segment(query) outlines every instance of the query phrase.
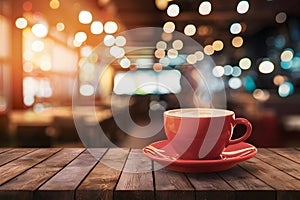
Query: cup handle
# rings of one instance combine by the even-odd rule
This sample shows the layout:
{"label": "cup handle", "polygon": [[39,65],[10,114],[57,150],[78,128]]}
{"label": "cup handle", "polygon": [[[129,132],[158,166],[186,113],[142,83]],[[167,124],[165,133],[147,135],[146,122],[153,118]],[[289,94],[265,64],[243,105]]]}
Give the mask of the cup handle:
{"label": "cup handle", "polygon": [[236,118],[234,122],[234,127],[238,124],[244,124],[246,126],[246,130],[247,129],[245,134],[241,137],[233,140],[229,140],[229,144],[235,144],[243,141],[247,139],[251,134],[252,130],[252,126],[251,124],[247,119],[243,118]]}

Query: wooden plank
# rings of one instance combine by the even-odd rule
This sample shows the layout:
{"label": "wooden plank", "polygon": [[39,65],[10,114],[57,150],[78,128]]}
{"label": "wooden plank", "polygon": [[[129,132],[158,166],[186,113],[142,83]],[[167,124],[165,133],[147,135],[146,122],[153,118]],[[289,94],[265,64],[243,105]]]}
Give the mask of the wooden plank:
{"label": "wooden plank", "polygon": [[107,152],[93,170],[89,174],[81,184],[76,191],[76,199],[84,200],[85,199],[89,200],[98,199],[113,199],[113,191],[116,186],[120,176],[126,160],[129,153],[129,149],[112,148],[107,151]]}
{"label": "wooden plank", "polygon": [[240,199],[250,199],[248,200],[255,199],[275,199],[276,197],[276,193],[273,188],[272,188],[268,185],[262,181],[245,170],[238,166],[236,166],[228,170],[218,173],[220,177],[222,177],[229,185],[235,189],[235,198]]}
{"label": "wooden plank", "polygon": [[127,200],[130,199],[154,199],[154,191],[152,171],[152,162],[150,159],[143,155],[141,149],[133,149],[130,153],[126,162],[122,173],[116,188],[114,192],[114,199],[122,200],[123,199]]}
{"label": "wooden plank", "polygon": [[0,154],[7,151],[11,150],[11,148],[0,148]]}
{"label": "wooden plank", "polygon": [[196,191],[196,199],[200,200],[211,199],[223,199],[225,200],[234,199],[234,189],[226,182],[219,176],[215,173],[188,173],[187,176]]}
{"label": "wooden plank", "polygon": [[[299,196],[300,184],[300,180],[297,179],[278,169],[256,158],[253,158],[240,164],[242,167],[255,176],[272,187],[276,190],[277,190],[277,198],[278,200],[280,195],[282,199],[297,199]],[[298,191],[296,192],[289,192],[291,191]],[[275,159],[273,162],[277,162]]]}
{"label": "wooden plank", "polygon": [[47,180],[55,174],[60,170],[83,151],[85,149],[74,149],[68,148],[70,149],[64,149],[53,155],[39,164],[21,174],[0,187],[0,199],[17,199],[21,197],[24,199],[33,199],[33,191],[39,187]]}
{"label": "wooden plank", "polygon": [[4,153],[0,154],[0,166],[1,166],[9,162],[18,158],[35,150],[38,150],[34,148],[19,148],[17,149],[13,149],[10,151],[2,152]]}
{"label": "wooden plank", "polygon": [[260,149],[258,154],[255,157],[271,165],[300,180],[300,164],[288,159],[287,158],[270,151],[266,149]]}
{"label": "wooden plank", "polygon": [[[92,150],[86,150],[58,173],[50,179],[38,189],[35,193],[34,198],[37,199],[74,199],[75,195],[75,190],[91,170],[102,156],[105,153],[106,149],[94,149]],[[91,153],[88,151],[92,151]]]}
{"label": "wooden plank", "polygon": [[0,185],[1,185],[11,179],[22,173],[32,167],[39,163],[47,158],[60,150],[59,148],[52,148],[48,149],[39,149],[6,164],[0,167],[0,177],[1,177],[0,181]]}
{"label": "wooden plank", "polygon": [[160,200],[169,199],[195,199],[195,192],[193,187],[190,183],[185,174],[171,171],[163,168],[160,164],[159,164],[155,162],[153,163],[154,167],[155,195],[156,199]]}
{"label": "wooden plank", "polygon": [[269,148],[269,150],[285,157],[289,159],[294,161],[295,162],[300,163],[300,151],[298,149],[292,148]]}

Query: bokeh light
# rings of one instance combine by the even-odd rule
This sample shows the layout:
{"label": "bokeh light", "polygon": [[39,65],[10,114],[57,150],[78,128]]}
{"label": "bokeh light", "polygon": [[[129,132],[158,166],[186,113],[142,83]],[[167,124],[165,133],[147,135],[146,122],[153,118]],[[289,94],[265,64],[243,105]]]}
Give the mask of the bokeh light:
{"label": "bokeh light", "polygon": [[87,37],[87,34],[84,32],[80,32],[82,31],[78,32],[75,34],[75,40],[82,43],[85,41],[86,41]]}
{"label": "bokeh light", "polygon": [[29,12],[32,10],[32,2],[30,1],[25,1],[22,6],[24,11]]}
{"label": "bokeh light", "polygon": [[239,23],[233,23],[230,27],[230,33],[235,34],[239,34],[241,32],[242,28],[241,24]]}
{"label": "bokeh light", "polygon": [[241,59],[240,59],[239,63],[239,67],[244,70],[246,70],[250,68],[251,66],[251,62],[250,58],[245,57]]}
{"label": "bokeh light", "polygon": [[266,101],[270,98],[270,94],[269,91],[260,89],[255,89],[253,93],[253,97],[257,100],[262,102]]}
{"label": "bokeh light", "polygon": [[170,61],[167,57],[164,57],[159,59],[159,63],[163,65],[161,66],[167,67],[169,65]]}
{"label": "bokeh light", "polygon": [[214,54],[214,49],[212,45],[206,45],[203,50],[206,55],[210,55]]}
{"label": "bokeh light", "polygon": [[263,61],[259,64],[259,71],[264,74],[268,74],[273,72],[274,70],[274,65],[271,61],[267,60]]}
{"label": "bokeh light", "polygon": [[155,50],[154,54],[156,58],[163,58],[165,55],[165,50],[160,49],[156,49],[158,50]]}
{"label": "bokeh light", "polygon": [[94,93],[95,89],[93,85],[89,84],[84,84],[80,86],[80,94],[83,96],[92,96]]}
{"label": "bokeh light", "polygon": [[48,32],[48,27],[46,25],[42,24],[38,24],[40,23],[33,25],[32,28],[32,32],[36,37],[43,38],[47,36]]}
{"label": "bokeh light", "polygon": [[153,68],[154,71],[158,72],[162,71],[163,67],[162,64],[158,63],[154,63]]}
{"label": "bokeh light", "polygon": [[244,13],[248,12],[250,6],[248,1],[244,0],[243,0],[239,2],[236,9],[239,14],[246,14]]}
{"label": "bokeh light", "polygon": [[273,79],[273,81],[274,85],[278,86],[285,82],[286,81],[286,77],[285,77],[281,75],[276,75]]}
{"label": "bokeh light", "polygon": [[110,55],[116,58],[122,58],[125,54],[125,50],[122,48],[117,46],[113,46],[111,47],[110,48]]}
{"label": "bokeh light", "polygon": [[256,88],[256,84],[254,80],[251,76],[245,76],[243,79],[243,83],[245,90],[249,92],[253,92]]}
{"label": "bokeh light", "polygon": [[60,7],[60,3],[59,0],[50,0],[49,5],[51,9],[58,9]]}
{"label": "bokeh light", "polygon": [[22,17],[18,18],[15,22],[16,27],[20,29],[23,29],[27,27],[28,23],[26,19]]}
{"label": "bokeh light", "polygon": [[203,15],[207,15],[211,13],[212,9],[212,6],[210,2],[208,1],[203,1],[199,6],[198,10],[199,14]]}
{"label": "bokeh light", "polygon": [[189,54],[191,55],[188,55],[186,59],[187,63],[191,64],[195,64],[197,61],[197,57],[193,54]]}
{"label": "bokeh light", "polygon": [[224,74],[224,68],[221,66],[215,66],[212,70],[213,75],[216,77],[222,77]]}
{"label": "bokeh light", "polygon": [[168,6],[167,11],[167,15],[170,17],[175,17],[179,15],[180,11],[180,9],[178,5],[176,4],[172,4]]}
{"label": "bokeh light", "polygon": [[287,14],[285,12],[281,12],[277,14],[275,18],[275,21],[278,23],[284,23],[285,22],[287,18]]}
{"label": "bokeh light", "polygon": [[163,27],[164,32],[169,33],[170,33],[174,32],[175,28],[175,26],[174,22],[169,21],[165,23]]}
{"label": "bokeh light", "polygon": [[118,28],[118,26],[116,22],[112,21],[107,21],[104,26],[104,31],[108,34],[112,34],[116,32],[117,32]]}
{"label": "bokeh light", "polygon": [[237,77],[233,77],[228,80],[228,84],[231,89],[238,89],[242,86],[242,82],[240,78]]}
{"label": "bokeh light", "polygon": [[192,36],[195,35],[196,31],[196,29],[195,25],[191,24],[189,24],[185,26],[184,30],[184,34],[188,36]]}
{"label": "bokeh light", "polygon": [[278,92],[279,96],[284,97],[286,97],[290,95],[294,92],[294,85],[290,82],[285,82],[281,84],[278,88]]}
{"label": "bokeh light", "polygon": [[197,51],[193,54],[196,56],[197,61],[202,61],[204,58],[204,53],[201,51]]}
{"label": "bokeh light", "polygon": [[126,44],[126,38],[123,36],[117,36],[115,40],[115,43],[116,45],[122,47],[120,46],[125,46]]}
{"label": "bokeh light", "polygon": [[294,51],[292,49],[288,48],[289,49],[285,49],[281,54],[280,57],[281,61],[286,62],[288,62],[292,60],[294,55]]}
{"label": "bokeh light", "polygon": [[167,43],[163,41],[160,41],[156,43],[156,48],[159,49],[166,50],[167,48]]}
{"label": "bokeh light", "polygon": [[172,44],[172,47],[177,50],[181,50],[183,47],[183,42],[182,41],[178,39],[179,40],[174,40]]}
{"label": "bokeh light", "polygon": [[243,44],[243,38],[241,36],[237,36],[233,38],[232,41],[232,45],[236,48],[238,48],[242,46]]}
{"label": "bokeh light", "polygon": [[242,71],[240,67],[236,66],[232,67],[232,74],[231,75],[235,77],[239,77],[242,73]]}
{"label": "bokeh light", "polygon": [[102,22],[98,21],[93,21],[90,28],[91,32],[91,33],[96,34],[100,34],[102,33],[104,28]]}
{"label": "bokeh light", "polygon": [[62,31],[66,28],[65,27],[64,23],[60,22],[59,21],[56,25],[57,32],[58,31]]}
{"label": "bokeh light", "polygon": [[105,36],[103,41],[105,46],[113,46],[115,42],[115,37],[112,35],[107,35]]}
{"label": "bokeh light", "polygon": [[225,65],[224,68],[224,75],[228,76],[232,75],[233,71],[233,67],[230,65]]}
{"label": "bokeh light", "polygon": [[92,15],[89,11],[84,10],[80,11],[80,12],[78,16],[78,19],[80,23],[84,24],[88,24],[92,22]]}
{"label": "bokeh light", "polygon": [[224,44],[221,40],[218,40],[214,41],[212,45],[215,52],[216,51],[221,51],[223,49],[224,45]]}
{"label": "bokeh light", "polygon": [[167,41],[167,42],[171,41],[173,37],[172,34],[173,33],[169,33],[163,32],[161,35],[162,40]]}
{"label": "bokeh light", "polygon": [[178,51],[175,49],[169,49],[167,52],[168,57],[172,59],[177,57],[178,55]]}
{"label": "bokeh light", "polygon": [[40,52],[44,50],[44,46],[45,46],[43,41],[37,40],[33,42],[31,46],[32,51],[36,52]]}
{"label": "bokeh light", "polygon": [[127,58],[126,57],[122,58],[119,62],[120,66],[123,68],[129,68],[131,64],[131,61]]}

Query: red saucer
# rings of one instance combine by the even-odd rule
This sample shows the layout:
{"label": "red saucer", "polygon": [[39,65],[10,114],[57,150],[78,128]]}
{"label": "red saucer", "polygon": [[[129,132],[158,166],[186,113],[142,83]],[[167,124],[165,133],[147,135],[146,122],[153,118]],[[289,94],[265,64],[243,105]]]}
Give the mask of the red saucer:
{"label": "red saucer", "polygon": [[[171,145],[168,145],[170,141],[164,140],[157,142],[153,143],[147,146],[143,149],[143,153],[148,157],[153,160],[157,162],[168,169],[175,171],[182,172],[214,172],[226,170],[232,167],[241,162],[249,159],[255,156],[258,150],[252,145],[245,142],[238,143],[236,144],[230,145],[226,147],[222,154],[227,155],[222,158],[214,160],[187,160],[177,159],[177,154]],[[146,149],[153,148],[159,149],[161,153],[159,154],[151,153]],[[238,153],[243,151],[247,151],[244,153]]]}

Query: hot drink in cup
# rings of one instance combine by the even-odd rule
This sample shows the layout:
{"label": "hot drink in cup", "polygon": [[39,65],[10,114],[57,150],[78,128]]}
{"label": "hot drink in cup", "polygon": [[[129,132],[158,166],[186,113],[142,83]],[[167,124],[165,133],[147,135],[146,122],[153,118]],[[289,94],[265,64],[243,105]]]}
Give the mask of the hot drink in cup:
{"label": "hot drink in cup", "polygon": [[[181,159],[191,160],[198,159],[219,159],[222,152],[226,146],[244,141],[249,137],[252,131],[251,123],[246,118],[235,118],[235,114],[233,111],[220,109],[208,108],[186,108],[184,109],[177,109],[166,111],[164,113],[164,127],[166,134],[171,146],[173,147],[180,156]],[[231,139],[234,127],[238,124],[244,124],[246,127],[246,133],[241,137],[233,140]]]}

